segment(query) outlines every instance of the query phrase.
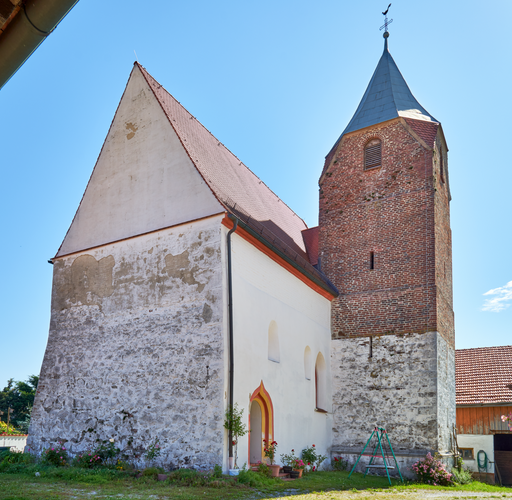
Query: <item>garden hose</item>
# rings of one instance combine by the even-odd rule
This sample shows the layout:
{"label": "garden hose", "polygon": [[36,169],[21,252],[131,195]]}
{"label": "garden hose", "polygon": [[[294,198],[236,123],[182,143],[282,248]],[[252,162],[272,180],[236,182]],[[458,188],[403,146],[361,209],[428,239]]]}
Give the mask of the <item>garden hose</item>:
{"label": "garden hose", "polygon": [[[488,458],[486,452],[482,450],[479,450],[477,456],[477,461],[479,473],[481,470],[487,471],[488,465]],[[484,456],[483,462],[481,462],[480,457],[482,453]]]}

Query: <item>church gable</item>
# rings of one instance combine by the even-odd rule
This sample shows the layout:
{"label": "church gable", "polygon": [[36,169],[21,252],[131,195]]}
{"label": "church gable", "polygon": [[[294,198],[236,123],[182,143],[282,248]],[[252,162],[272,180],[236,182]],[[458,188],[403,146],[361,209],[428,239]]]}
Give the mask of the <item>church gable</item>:
{"label": "church gable", "polygon": [[57,257],[222,212],[223,208],[194,165],[143,75],[139,66],[135,65],[79,207],[58,253]]}

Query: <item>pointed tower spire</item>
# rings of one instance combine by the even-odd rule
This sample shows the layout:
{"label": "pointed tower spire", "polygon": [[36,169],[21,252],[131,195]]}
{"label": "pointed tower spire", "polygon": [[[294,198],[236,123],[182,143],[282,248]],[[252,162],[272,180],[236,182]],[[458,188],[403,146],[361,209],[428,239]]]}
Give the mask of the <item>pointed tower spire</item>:
{"label": "pointed tower spire", "polygon": [[423,108],[413,95],[390,53],[388,47],[388,36],[387,26],[392,20],[388,22],[386,17],[386,23],[381,27],[385,29],[384,35],[384,49],[373,75],[356,111],[346,128],[336,142],[335,146],[345,134],[399,117],[439,123],[436,119]]}

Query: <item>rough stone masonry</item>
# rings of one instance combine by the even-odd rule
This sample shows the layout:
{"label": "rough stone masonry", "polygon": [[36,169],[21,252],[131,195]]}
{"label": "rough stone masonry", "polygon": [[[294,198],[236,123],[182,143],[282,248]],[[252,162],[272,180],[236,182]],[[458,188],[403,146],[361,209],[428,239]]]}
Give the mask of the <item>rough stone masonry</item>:
{"label": "rough stone masonry", "polygon": [[215,217],[119,242],[55,260],[50,331],[31,423],[28,447],[37,452],[62,440],[72,454],[94,449],[100,440],[115,439],[115,444],[135,460],[141,459],[145,449],[158,438],[163,451],[162,462],[176,466],[197,466],[222,462],[224,382],[223,364],[221,236],[219,219]]}

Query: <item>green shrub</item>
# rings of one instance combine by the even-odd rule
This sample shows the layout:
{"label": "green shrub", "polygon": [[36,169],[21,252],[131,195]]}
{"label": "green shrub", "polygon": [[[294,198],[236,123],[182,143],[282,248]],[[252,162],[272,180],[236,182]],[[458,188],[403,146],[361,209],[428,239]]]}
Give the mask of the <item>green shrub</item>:
{"label": "green shrub", "polygon": [[473,479],[471,471],[466,468],[464,468],[460,471],[456,468],[452,468],[453,479],[455,483],[457,483],[461,485],[466,484],[473,482]]}
{"label": "green shrub", "polygon": [[207,474],[199,472],[193,469],[178,469],[170,474],[169,478],[172,483],[178,484],[184,486],[208,486],[211,481],[211,477]]}
{"label": "green shrub", "polygon": [[270,469],[267,464],[260,462],[258,462],[257,467],[257,473],[264,477],[269,477],[269,479],[272,475],[272,473]]}
{"label": "green shrub", "polygon": [[13,464],[30,464],[36,462],[36,457],[29,453],[14,451],[7,450],[0,454],[0,463]]}
{"label": "green shrub", "polygon": [[72,462],[72,466],[80,468],[86,468],[90,469],[96,467],[101,466],[103,461],[101,457],[91,452],[85,453],[75,456]]}
{"label": "green shrub", "polygon": [[463,460],[459,455],[456,462],[456,466],[452,470],[453,478],[454,482],[462,485],[472,483],[473,479],[471,471],[465,466]]}
{"label": "green shrub", "polygon": [[214,467],[212,475],[212,477],[218,479],[222,478],[222,468],[220,465],[216,464]]}
{"label": "green shrub", "polygon": [[[276,478],[269,477],[261,473],[250,470],[246,470],[244,466],[244,468],[240,470],[237,477],[238,483],[254,488],[259,488],[267,486],[275,486],[276,482],[281,481]],[[266,465],[265,468],[269,469]]]}
{"label": "green shrub", "polygon": [[22,431],[15,428],[12,424],[8,424],[0,420],[0,434],[15,435],[22,435],[23,433]]}
{"label": "green shrub", "polygon": [[344,460],[341,456],[339,457],[333,457],[332,462],[331,460],[331,465],[333,468],[333,470],[343,471],[347,470],[348,466],[348,461]]}
{"label": "green shrub", "polygon": [[114,465],[116,462],[121,452],[119,448],[114,445],[114,439],[106,440],[98,440],[97,441],[99,444],[93,453],[100,458],[103,463],[107,465]]}
{"label": "green shrub", "polygon": [[68,454],[63,442],[53,447],[49,448],[43,450],[41,457],[41,463],[49,465],[53,465],[58,467],[67,465],[68,459]]}
{"label": "green shrub", "polygon": [[163,469],[156,467],[147,467],[149,468],[145,468],[142,472],[142,475],[146,477],[155,477],[159,474],[163,473],[164,471]]}

